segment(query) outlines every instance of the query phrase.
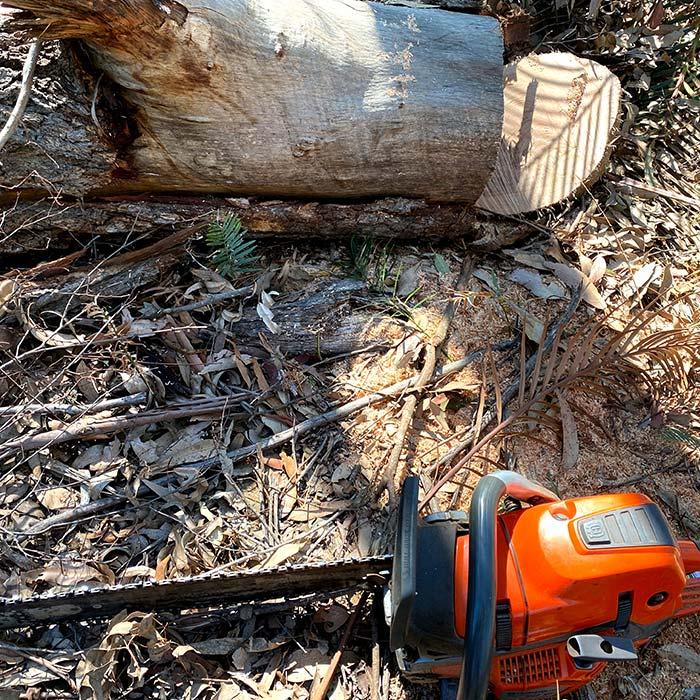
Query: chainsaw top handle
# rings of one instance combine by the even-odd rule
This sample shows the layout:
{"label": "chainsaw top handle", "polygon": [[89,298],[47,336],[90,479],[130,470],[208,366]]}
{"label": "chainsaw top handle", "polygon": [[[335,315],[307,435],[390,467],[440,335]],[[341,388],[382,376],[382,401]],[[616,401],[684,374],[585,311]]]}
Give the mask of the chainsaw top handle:
{"label": "chainsaw top handle", "polygon": [[514,472],[502,470],[481,478],[472,496],[469,517],[469,563],[466,620],[463,659],[457,695],[457,700],[482,700],[486,698],[494,649],[496,606],[496,535],[498,504],[503,496],[508,495],[518,500],[534,504],[561,500],[554,493]]}

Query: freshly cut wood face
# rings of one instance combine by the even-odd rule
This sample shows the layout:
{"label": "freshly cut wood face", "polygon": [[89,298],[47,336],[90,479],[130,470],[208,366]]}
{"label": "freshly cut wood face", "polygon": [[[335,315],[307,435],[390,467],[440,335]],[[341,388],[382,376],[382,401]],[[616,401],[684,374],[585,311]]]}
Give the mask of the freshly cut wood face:
{"label": "freshly cut wood face", "polygon": [[609,144],[619,113],[620,85],[618,80],[608,69],[597,63],[566,53],[551,53],[528,56],[506,66],[504,73],[504,119],[502,139],[494,171],[485,190],[477,202],[478,207],[501,214],[513,214],[531,211],[559,202],[596,178],[604,168]]}

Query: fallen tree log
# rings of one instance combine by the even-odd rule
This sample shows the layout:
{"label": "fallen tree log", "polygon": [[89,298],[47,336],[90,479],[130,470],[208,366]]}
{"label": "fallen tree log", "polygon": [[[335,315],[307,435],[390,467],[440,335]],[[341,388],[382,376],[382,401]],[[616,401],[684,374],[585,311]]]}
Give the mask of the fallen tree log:
{"label": "fallen tree log", "polygon": [[[118,332],[104,329],[96,333],[89,309],[101,308],[117,315],[122,304],[128,304],[138,290],[155,284],[166,277],[178,259],[179,246],[174,243],[171,251],[151,254],[146,250],[147,257],[126,263],[106,261],[103,265],[68,273],[49,280],[28,280],[18,283],[13,293],[13,304],[17,320],[25,330],[48,347],[57,348],[84,347],[92,343],[117,342],[162,335],[173,325],[178,325],[187,305],[145,315],[134,306],[130,309],[135,322],[121,327]],[[391,347],[410,332],[405,324],[393,317],[386,295],[371,292],[362,280],[324,277],[299,291],[286,293],[273,307],[276,332],[272,332],[257,312],[253,289],[242,290],[237,302],[231,298],[223,303],[236,306],[240,303],[240,316],[233,325],[232,336],[239,347],[247,352],[267,357],[267,347],[279,345],[285,354],[324,357],[349,353],[366,346]],[[212,331],[207,328],[188,331],[200,341],[211,342]],[[63,322],[65,318],[71,318],[70,326],[75,335],[68,334]],[[218,305],[213,297],[212,303],[197,310],[199,314]]]}
{"label": "fallen tree log", "polygon": [[[502,126],[502,42],[498,21],[490,17],[353,0],[181,0],[96,0],[13,0],[10,4],[31,12],[13,16],[8,26],[47,38],[81,39],[92,64],[115,84],[131,110],[131,141],[120,148],[119,161],[101,175],[71,182],[73,193],[84,195],[150,191],[323,198],[402,196],[471,203],[482,193],[495,161]],[[66,149],[83,148],[64,137]]]}
{"label": "fallen tree log", "polygon": [[383,238],[437,240],[460,237],[474,249],[485,251],[496,250],[525,236],[531,229],[526,222],[501,221],[461,204],[431,204],[421,200],[402,198],[384,198],[360,202],[316,202],[285,200],[257,200],[253,198],[214,198],[196,199],[149,197],[110,201],[82,202],[49,198],[35,201],[17,201],[5,211],[0,219],[0,252],[21,255],[46,249],[48,245],[61,248],[61,241],[87,242],[97,234],[120,237],[159,230],[167,233],[183,225],[201,222],[205,224],[226,213],[238,215],[250,234],[258,239],[286,236],[296,238],[343,239],[358,236]]}
{"label": "fallen tree log", "polygon": [[[61,238],[165,230],[227,210],[237,214],[254,236],[462,238],[476,248],[495,249],[515,240],[529,230],[526,226],[480,213],[478,207],[509,215],[557,202],[591,181],[603,168],[619,106],[619,82],[605,67],[564,54],[529,57],[506,68],[506,110],[499,147],[502,91],[498,28],[490,18],[426,8],[386,6],[352,0],[295,0],[294,4],[238,0],[222,3],[236,18],[211,17],[220,0],[154,3],[144,0],[108,2],[13,0],[26,11],[9,15],[0,8],[0,71],[9,77],[0,93],[0,114],[10,113],[25,51],[8,31],[21,29],[24,36],[82,37],[82,42],[44,41],[30,105],[21,126],[0,155],[0,251],[14,253],[43,249]],[[379,37],[390,29],[396,46],[407,49],[371,57],[358,37]],[[265,29],[292,26],[280,41],[271,52]],[[473,0],[446,0],[439,5],[473,9]],[[142,21],[135,33],[118,33],[136,16]],[[340,21],[349,7],[359,16],[346,26]],[[208,75],[195,85],[192,74]],[[207,51],[197,44],[207,35]]]}

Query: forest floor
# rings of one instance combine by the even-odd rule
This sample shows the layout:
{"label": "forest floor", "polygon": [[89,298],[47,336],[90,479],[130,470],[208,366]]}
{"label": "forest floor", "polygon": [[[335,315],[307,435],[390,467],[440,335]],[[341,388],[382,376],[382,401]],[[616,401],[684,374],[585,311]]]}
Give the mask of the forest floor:
{"label": "forest floor", "polygon": [[[499,467],[515,469],[566,497],[639,489],[660,504],[678,536],[700,541],[698,343],[700,230],[697,23],[690,4],[654,2],[564,3],[549,15],[532,3],[534,45],[540,50],[565,49],[603,60],[623,81],[626,107],[608,169],[596,187],[562,206],[528,218],[533,234],[515,247],[477,257],[458,242],[432,247],[359,239],[343,243],[257,244],[249,270],[221,276],[199,226],[163,241],[156,234],[117,241],[98,231],[93,239],[4,272],[0,287],[0,597],[124,582],[144,581],[391,552],[399,484],[408,473],[420,474],[423,495],[504,415],[517,413],[531,395],[539,397],[514,430],[504,431],[440,488],[430,507],[465,507],[478,476]],[[134,613],[105,625],[77,624],[3,634],[0,644],[0,698],[142,697],[306,699],[324,676],[357,598],[294,605],[243,606],[233,614],[172,616]],[[638,663],[610,667],[596,684],[598,698],[680,699],[699,686],[700,620],[691,618],[674,623],[642,653]],[[434,686],[414,687],[400,679],[384,642],[387,632],[367,614],[357,623],[332,690],[331,698],[436,697]],[[449,306],[456,308],[436,366],[474,356],[471,364],[419,390],[404,441],[400,440],[409,392],[399,392],[304,432],[305,422],[419,373]],[[527,357],[540,362],[538,378],[520,381]],[[686,661],[668,651],[670,643],[683,645]],[[556,387],[544,369],[563,368]],[[563,381],[585,368],[587,382]],[[390,462],[397,443],[403,445],[396,466]],[[553,346],[545,341],[551,329],[559,332]],[[604,357],[614,340],[629,340]],[[502,5],[500,15],[523,10]]]}

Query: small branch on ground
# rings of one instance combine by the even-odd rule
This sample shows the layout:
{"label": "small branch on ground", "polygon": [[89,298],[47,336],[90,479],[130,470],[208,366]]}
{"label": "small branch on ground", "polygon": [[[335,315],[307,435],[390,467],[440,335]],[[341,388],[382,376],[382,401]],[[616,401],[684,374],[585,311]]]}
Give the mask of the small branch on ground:
{"label": "small branch on ground", "polygon": [[425,386],[431,382],[434,374],[438,355],[446,342],[449,334],[449,330],[458,306],[458,299],[456,295],[463,291],[472,273],[474,262],[473,257],[467,256],[463,262],[461,271],[455,287],[455,293],[446,305],[439,324],[435,330],[431,339],[425,346],[423,367],[417,381],[413,387],[413,393],[406,398],[402,407],[399,426],[394,445],[388,461],[375,494],[375,500],[379,498],[385,489],[389,489],[389,496],[392,501],[395,496],[395,478],[408,431],[412,423],[418,400]]}
{"label": "small branch on ground", "polygon": [[167,407],[161,410],[142,412],[135,415],[117,416],[100,420],[92,419],[88,422],[78,420],[62,428],[31,435],[22,436],[16,439],[7,441],[0,447],[0,459],[5,458],[16,451],[35,450],[66,442],[104,436],[136,427],[201,415],[222,414],[239,405],[239,401],[250,396],[246,393],[241,395],[213,398],[176,406]]}
{"label": "small branch on ground", "polygon": [[321,681],[311,692],[311,700],[325,700],[326,696],[329,691],[338,669],[341,659],[353,630],[360,616],[363,612],[370,593],[366,591],[362,593],[359,601],[346,625],[340,642],[339,647],[332,657],[329,667],[325,675]]}
{"label": "small branch on ground", "polygon": [[142,315],[139,319],[148,320],[153,320],[161,317],[184,312],[189,312],[218,304],[231,299],[250,296],[254,291],[254,286],[250,285],[239,289],[234,289],[214,294],[209,295],[200,300],[179,306],[153,310]]}
{"label": "small branch on ground", "polygon": [[[237,449],[227,453],[227,457],[233,462],[239,461],[260,451],[283,445],[311,431],[339,421],[371,405],[399,395],[415,386],[420,379],[420,373],[407,379],[347,403],[324,413],[308,419],[289,429],[277,433],[254,444]],[[480,350],[471,353],[462,359],[444,366],[433,375],[432,382],[440,380],[457,372],[482,358],[486,351]],[[220,457],[187,464],[190,467],[208,468],[220,465]],[[493,346],[494,351],[505,351],[511,349],[514,345],[513,341],[506,341]]]}
{"label": "small branch on ground", "polygon": [[147,395],[143,393],[96,402],[88,405],[82,405],[62,403],[48,403],[44,404],[38,403],[22,404],[15,406],[0,406],[0,417],[19,415],[38,415],[61,414],[74,416],[91,414],[122,407],[136,406],[147,401]]}

